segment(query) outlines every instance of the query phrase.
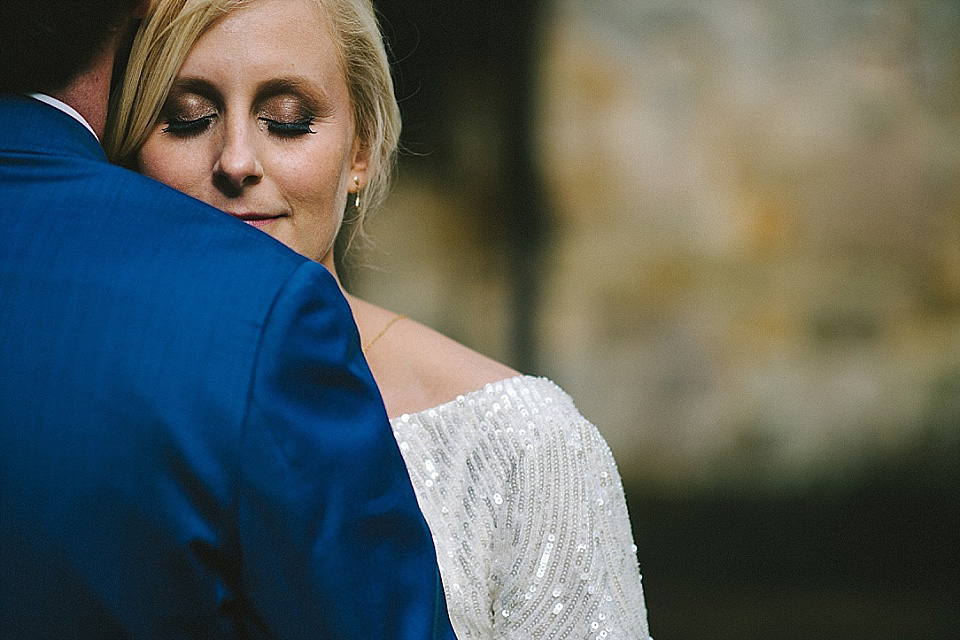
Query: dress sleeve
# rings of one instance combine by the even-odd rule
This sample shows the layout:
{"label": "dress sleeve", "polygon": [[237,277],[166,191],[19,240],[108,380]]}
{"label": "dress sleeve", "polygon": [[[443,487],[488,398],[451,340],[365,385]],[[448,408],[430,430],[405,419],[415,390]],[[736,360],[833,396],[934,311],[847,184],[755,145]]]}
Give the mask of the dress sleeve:
{"label": "dress sleeve", "polygon": [[447,617],[432,543],[371,375],[360,353],[359,344],[347,305],[329,274],[310,262],[298,271],[274,306],[264,331],[251,390],[241,450],[238,498],[239,544],[242,564],[238,578],[244,638],[454,638]]}
{"label": "dress sleeve", "polygon": [[569,397],[557,388],[554,394],[548,388],[539,394],[534,389],[524,406],[531,408],[522,425],[516,425],[519,462],[512,483],[511,516],[504,519],[511,535],[502,536],[503,547],[495,553],[494,570],[502,588],[493,598],[494,637],[502,640],[551,639],[647,640],[649,636],[639,568],[620,477],[609,447],[595,427],[578,413]]}

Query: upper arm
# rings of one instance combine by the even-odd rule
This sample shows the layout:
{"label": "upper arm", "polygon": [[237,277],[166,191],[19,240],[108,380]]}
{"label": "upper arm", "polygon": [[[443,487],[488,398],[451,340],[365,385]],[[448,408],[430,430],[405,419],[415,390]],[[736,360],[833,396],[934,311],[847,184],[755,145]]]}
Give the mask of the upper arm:
{"label": "upper arm", "polygon": [[263,334],[252,384],[241,452],[241,487],[238,508],[243,564],[243,592],[253,613],[252,624],[268,636],[291,637],[432,637],[438,617],[438,576],[432,544],[373,381],[361,354],[350,312],[331,276],[308,262],[296,273],[276,301]]}
{"label": "upper arm", "polygon": [[495,555],[513,558],[500,566],[504,586],[496,600],[492,611],[500,638],[547,637],[558,638],[593,638],[606,630],[605,638],[647,638],[646,615],[639,572],[619,475],[607,445],[594,426],[578,415],[549,410],[536,417],[536,434],[524,448],[518,479],[516,535],[501,537],[510,550]]}

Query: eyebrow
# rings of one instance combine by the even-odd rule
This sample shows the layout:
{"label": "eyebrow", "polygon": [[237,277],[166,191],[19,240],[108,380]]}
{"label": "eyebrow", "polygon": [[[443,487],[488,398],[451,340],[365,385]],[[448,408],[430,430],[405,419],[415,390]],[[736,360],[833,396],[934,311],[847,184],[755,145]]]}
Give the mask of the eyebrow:
{"label": "eyebrow", "polygon": [[312,108],[320,110],[328,109],[331,103],[330,99],[324,91],[313,83],[299,76],[282,76],[265,81],[257,87],[257,99],[261,100],[284,94],[294,94],[301,97],[309,103]]}
{"label": "eyebrow", "polygon": [[168,93],[168,98],[178,94],[193,93],[208,98],[218,98],[220,94],[211,83],[201,78],[189,76],[183,77],[176,77]]}
{"label": "eyebrow", "polygon": [[[327,94],[313,83],[299,76],[294,75],[272,78],[260,84],[256,89],[255,102],[260,101],[284,94],[293,94],[301,97],[308,102],[311,108],[320,111],[329,110],[332,103]],[[213,100],[219,100],[222,94],[206,79],[193,76],[180,76],[175,79],[168,94],[168,98],[177,94],[194,93]]]}
{"label": "eyebrow", "polygon": [[163,102],[162,110],[167,110],[174,101],[184,95],[193,94],[217,104],[221,103],[220,93],[214,86],[202,78],[198,78],[191,76],[178,76],[173,82]]}

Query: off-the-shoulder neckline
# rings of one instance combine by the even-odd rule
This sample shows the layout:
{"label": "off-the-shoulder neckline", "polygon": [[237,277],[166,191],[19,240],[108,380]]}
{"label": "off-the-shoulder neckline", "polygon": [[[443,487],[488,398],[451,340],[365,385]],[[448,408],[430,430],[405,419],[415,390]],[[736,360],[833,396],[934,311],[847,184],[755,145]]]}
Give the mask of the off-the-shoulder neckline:
{"label": "off-the-shoulder neckline", "polygon": [[528,383],[542,385],[547,385],[554,389],[560,388],[548,378],[526,374],[518,374],[503,379],[487,383],[483,387],[461,394],[446,402],[420,411],[406,413],[390,418],[390,422],[406,421],[429,415],[433,412],[438,413],[450,410],[464,402],[487,395],[496,390],[498,386],[513,385],[520,383]]}

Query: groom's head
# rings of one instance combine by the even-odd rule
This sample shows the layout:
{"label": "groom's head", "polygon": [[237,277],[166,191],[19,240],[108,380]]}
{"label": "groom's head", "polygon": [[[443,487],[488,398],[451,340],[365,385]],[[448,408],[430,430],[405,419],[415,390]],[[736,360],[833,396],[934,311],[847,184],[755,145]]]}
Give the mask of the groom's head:
{"label": "groom's head", "polygon": [[104,52],[121,29],[143,4],[143,0],[0,0],[0,92],[41,92],[52,93],[62,89],[90,67],[98,55]]}

